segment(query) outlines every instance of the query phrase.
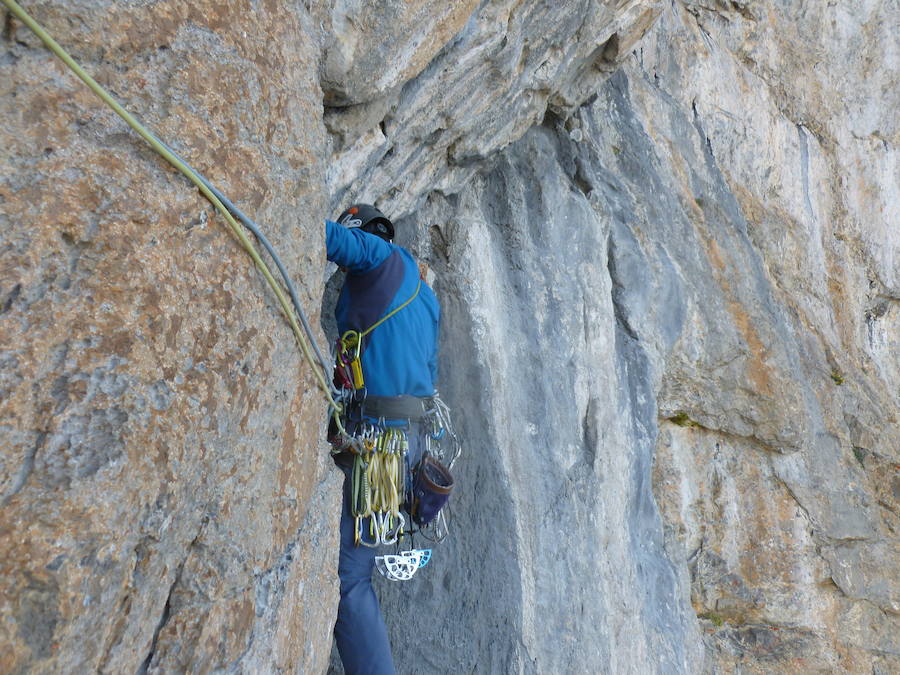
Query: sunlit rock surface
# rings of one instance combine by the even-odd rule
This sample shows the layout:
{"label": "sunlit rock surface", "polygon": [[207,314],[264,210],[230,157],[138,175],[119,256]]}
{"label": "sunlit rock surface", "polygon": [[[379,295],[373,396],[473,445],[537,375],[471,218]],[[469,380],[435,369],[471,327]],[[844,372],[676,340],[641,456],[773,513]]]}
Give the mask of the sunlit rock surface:
{"label": "sunlit rock surface", "polygon": [[[333,567],[338,486],[320,438],[322,403],[265,283],[209,204],[172,171],[20,24],[8,18],[0,52],[0,155],[0,254],[2,375],[0,487],[0,672],[173,672],[231,667],[259,671],[316,671],[328,656],[327,629],[336,607]],[[321,187],[327,161],[316,48],[308,15],[243,3],[54,3],[24,3],[57,39],[138,116],[267,227],[311,308],[319,297],[322,235],[316,223],[326,202]]]}
{"label": "sunlit rock surface", "polygon": [[[465,443],[453,505],[454,534],[412,582],[378,583],[400,673],[727,672],[897,672],[900,668],[900,475],[900,281],[897,166],[898,14],[890,0],[793,6],[769,1],[472,2],[404,3],[27,3],[26,8],[134,112],[263,225],[281,252],[308,308],[318,310],[326,276],[320,222],[354,199],[372,200],[398,221],[398,239],[434,269],[443,310],[441,386]],[[208,203],[148,150],[16,21],[9,19],[0,46],[0,363],[0,672],[340,672],[329,658],[335,607],[339,484],[322,439],[323,402],[270,291]]]}

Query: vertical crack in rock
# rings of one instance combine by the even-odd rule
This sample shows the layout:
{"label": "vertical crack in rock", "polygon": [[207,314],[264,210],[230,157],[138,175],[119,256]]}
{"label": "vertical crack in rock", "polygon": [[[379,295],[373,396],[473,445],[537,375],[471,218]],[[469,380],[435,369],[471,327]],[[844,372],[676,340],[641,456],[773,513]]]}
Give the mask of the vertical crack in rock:
{"label": "vertical crack in rock", "polygon": [[616,322],[627,335],[635,341],[639,340],[637,332],[631,325],[628,319],[626,306],[622,299],[622,294],[624,290],[624,286],[616,270],[616,245],[613,233],[610,231],[607,240],[607,267],[611,283],[611,296]]}
{"label": "vertical crack in rock", "polygon": [[8,294],[6,299],[0,308],[0,314],[4,314],[10,311],[13,305],[20,296],[22,289],[22,283],[16,283]]}
{"label": "vertical crack in rock", "polygon": [[584,456],[586,462],[592,471],[595,467],[599,442],[599,431],[597,425],[597,415],[599,403],[597,397],[591,397],[588,403],[582,422],[582,444]]}
{"label": "vertical crack in rock", "polygon": [[704,146],[707,163],[712,175],[716,175],[719,173],[712,147],[711,139],[704,131],[701,119],[697,108],[696,99],[694,99],[691,104],[693,116],[693,124]]}
{"label": "vertical crack in rock", "polygon": [[161,617],[154,631],[149,650],[146,657],[137,671],[138,675],[146,675],[151,664],[156,651],[160,634],[170,617],[172,596],[175,589],[180,580],[186,558],[181,564],[169,589]]}
{"label": "vertical crack in rock", "polygon": [[171,616],[171,606],[173,595],[181,580],[186,563],[209,521],[208,517],[204,515],[197,533],[187,547],[186,553],[179,566],[168,592],[160,619],[155,629],[147,655],[137,671],[137,675],[146,675],[151,665],[157,650],[159,638]]}

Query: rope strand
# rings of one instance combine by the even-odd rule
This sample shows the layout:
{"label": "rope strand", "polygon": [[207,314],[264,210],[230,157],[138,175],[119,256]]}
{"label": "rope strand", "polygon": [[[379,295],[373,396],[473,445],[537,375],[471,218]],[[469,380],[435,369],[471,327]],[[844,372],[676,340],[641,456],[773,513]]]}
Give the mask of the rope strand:
{"label": "rope strand", "polygon": [[[335,401],[333,385],[329,384],[325,375],[328,370],[324,359],[314,340],[308,323],[282,265],[258,227],[249,227],[273,256],[290,289],[291,294],[309,336],[309,345],[304,337],[283,291],[274,278],[269,268],[243,230],[220,198],[221,193],[216,190],[197,172],[147,129],[123,107],[99,84],[14,0],[1,0],[8,9],[42,40],[47,47],[59,58],[105,103],[112,109],[162,157],[191,181],[224,217],[230,228],[263,275],[275,294],[295,336],[305,359],[312,369],[318,385],[325,396],[338,426],[342,428],[339,416],[340,404]],[[323,370],[317,366],[310,349],[311,343],[314,347]],[[229,202],[230,206],[241,216],[240,211]],[[247,225],[249,220],[245,216],[240,219]]]}

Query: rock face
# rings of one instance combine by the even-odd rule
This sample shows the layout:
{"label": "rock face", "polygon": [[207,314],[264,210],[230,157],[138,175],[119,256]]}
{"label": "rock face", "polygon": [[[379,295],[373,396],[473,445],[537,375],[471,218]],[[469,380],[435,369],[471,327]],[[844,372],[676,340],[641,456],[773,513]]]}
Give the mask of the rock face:
{"label": "rock face", "polygon": [[[398,240],[434,268],[443,309],[441,385],[465,444],[452,508],[456,530],[421,574],[405,585],[378,583],[400,673],[727,672],[897,672],[900,668],[900,313],[897,14],[891,0],[808,4],[701,0],[554,3],[462,0],[442,3],[34,3],[26,6],[103,84],[268,230],[309,308],[319,307],[326,276],[320,221],[354,199],[374,201],[398,222]],[[339,484],[322,439],[323,401],[269,290],[210,205],[145,147],[15,20],[6,20],[0,59],[0,350],[0,672],[322,672],[328,668],[335,608]]]}
{"label": "rock face", "polygon": [[[337,607],[333,577],[337,483],[319,439],[322,409],[312,380],[264,282],[211,207],[150,152],[19,23],[9,19],[2,47],[2,263],[2,412],[0,672],[123,672],[221,668],[315,670],[330,653],[324,628]],[[78,3],[51,3],[27,8],[137,115],[268,228],[311,307],[322,291],[314,273],[322,264],[322,234],[299,213],[322,213],[325,147],[316,45],[296,38],[314,33],[308,15],[271,7],[170,2],[86,7]]]}

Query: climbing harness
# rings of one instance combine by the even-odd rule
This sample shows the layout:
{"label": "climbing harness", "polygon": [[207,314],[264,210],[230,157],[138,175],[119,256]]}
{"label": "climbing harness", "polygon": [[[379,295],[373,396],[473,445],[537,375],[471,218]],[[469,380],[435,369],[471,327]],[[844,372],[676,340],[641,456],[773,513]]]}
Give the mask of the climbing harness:
{"label": "climbing harness", "polygon": [[[340,405],[336,399],[337,390],[328,381],[327,374],[329,366],[317,344],[314,335],[285,268],[271,244],[255,223],[248,218],[204,177],[139,122],[126,110],[101,86],[14,0],[0,0],[19,19],[42,40],[47,47],[58,57],[105,103],[112,109],[161,156],[190,180],[224,217],[230,228],[259,269],[275,294],[301,349],[302,355],[312,369],[318,385],[325,396],[332,411],[332,418],[340,429]],[[272,257],[287,287],[296,315],[268,266],[237,222],[236,216],[257,238]],[[318,359],[318,365],[313,357],[312,350]],[[297,320],[298,316],[302,325],[302,332]]]}
{"label": "climbing harness", "polygon": [[[400,544],[403,539],[416,533],[437,544],[449,534],[449,501],[454,484],[450,469],[462,451],[459,440],[451,426],[448,407],[436,396],[423,399],[411,396],[389,397],[368,397],[360,400],[348,399],[344,422],[346,432],[332,436],[333,454],[351,458],[350,508],[354,523],[354,544],[375,548],[382,545]],[[421,433],[423,454],[415,468],[409,465],[409,432],[414,429]]]}
{"label": "climbing harness", "polygon": [[[336,343],[334,383],[340,392],[343,430],[333,428],[329,434],[333,455],[352,455],[350,504],[354,523],[354,540],[356,545],[375,547],[385,544],[398,544],[408,534],[405,511],[424,537],[436,542],[447,536],[448,524],[445,507],[453,487],[453,480],[444,462],[453,463],[460,453],[460,444],[450,424],[449,410],[437,395],[425,398],[410,396],[381,397],[367,395],[361,361],[366,337],[410,304],[419,294],[422,283],[420,279],[412,296],[366,329],[346,331]],[[392,580],[407,580],[415,569],[401,554],[383,559],[376,569]],[[409,431],[423,431],[423,457],[414,468],[409,466]]]}

